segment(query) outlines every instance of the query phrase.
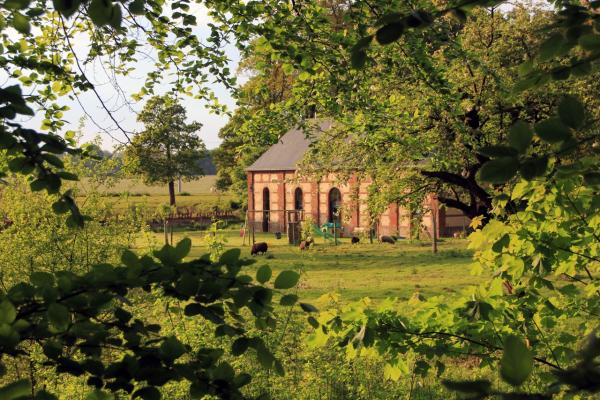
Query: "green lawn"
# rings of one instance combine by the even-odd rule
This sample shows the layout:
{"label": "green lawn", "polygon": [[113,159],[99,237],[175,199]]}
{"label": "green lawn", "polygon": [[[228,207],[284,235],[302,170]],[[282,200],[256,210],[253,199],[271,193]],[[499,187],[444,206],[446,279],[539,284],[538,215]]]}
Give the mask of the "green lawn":
{"label": "green lawn", "polygon": [[[326,244],[323,239],[318,239],[315,247],[307,251],[300,251],[297,247],[288,245],[285,237],[278,240],[271,234],[257,234],[257,241],[264,241],[269,244],[268,256],[256,256],[257,263],[249,268],[248,274],[253,275],[257,267],[267,264],[275,271],[286,269],[295,269],[301,271],[303,276],[300,284],[299,295],[304,299],[315,299],[328,292],[338,292],[344,302],[367,297],[378,299],[393,297],[408,299],[418,290],[424,296],[456,293],[467,286],[480,282],[483,278],[470,275],[471,254],[466,248],[466,240],[448,239],[439,244],[439,252],[432,255],[429,243],[411,243],[401,241],[394,245],[375,243],[362,243],[352,246],[347,239],[342,239],[341,245]],[[175,238],[190,237],[193,243],[191,256],[200,256],[208,251],[202,239],[206,232],[184,232],[175,234]],[[228,241],[226,248],[240,247],[244,256],[250,257],[250,246],[243,246],[239,231],[228,230],[225,234]],[[162,240],[162,234],[157,234],[157,239]]]}

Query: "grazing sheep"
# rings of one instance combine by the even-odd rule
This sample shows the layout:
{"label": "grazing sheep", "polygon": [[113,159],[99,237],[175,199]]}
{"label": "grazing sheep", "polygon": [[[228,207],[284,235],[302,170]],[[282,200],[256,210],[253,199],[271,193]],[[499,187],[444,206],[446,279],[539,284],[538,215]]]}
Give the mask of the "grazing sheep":
{"label": "grazing sheep", "polygon": [[395,244],[395,242],[394,238],[390,236],[385,236],[385,235],[380,237],[380,242],[384,243]]}
{"label": "grazing sheep", "polygon": [[352,244],[356,244],[360,242],[360,239],[358,237],[354,236],[352,236],[351,241]]}
{"label": "grazing sheep", "polygon": [[253,244],[251,251],[251,255],[265,254],[267,252],[268,248],[268,247],[267,243],[263,242],[261,242]]}

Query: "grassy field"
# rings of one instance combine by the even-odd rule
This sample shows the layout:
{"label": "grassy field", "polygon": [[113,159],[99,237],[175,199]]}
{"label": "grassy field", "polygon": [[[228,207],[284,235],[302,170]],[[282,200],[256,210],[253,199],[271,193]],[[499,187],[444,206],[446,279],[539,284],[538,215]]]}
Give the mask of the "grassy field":
{"label": "grassy field", "polygon": [[[120,193],[129,192],[130,194],[154,196],[158,196],[159,197],[168,195],[168,187],[166,184],[162,185],[146,185],[136,179],[121,179],[116,184],[109,187],[101,188],[101,190],[110,193]],[[182,184],[182,192],[186,192],[192,195],[206,194],[210,194],[214,192],[214,187],[217,179],[216,175],[209,175],[189,182],[183,181]],[[176,191],[177,189],[177,181],[176,183]]]}
{"label": "grassy field", "polygon": [[[259,266],[267,264],[275,271],[286,269],[294,269],[302,272],[299,294],[303,299],[315,299],[325,293],[338,292],[344,301],[350,301],[365,297],[376,299],[395,297],[408,300],[416,291],[426,296],[444,293],[449,294],[459,292],[462,288],[478,282],[484,278],[470,276],[471,253],[466,249],[466,240],[450,239],[440,242],[438,254],[432,254],[428,243],[401,241],[394,245],[378,243],[360,243],[352,246],[346,238],[337,246],[325,243],[323,239],[319,239],[314,247],[307,251],[300,251],[297,247],[288,245],[286,238],[278,240],[271,234],[257,234],[256,240],[268,242],[269,250],[267,256],[256,256],[257,263],[250,267],[247,273],[252,275]],[[206,232],[184,232],[175,234],[175,240],[185,237],[191,237],[193,244],[191,256],[200,256],[208,251],[202,238]],[[244,256],[250,257],[250,246],[243,246],[239,231],[225,230],[226,248],[240,247]],[[159,243],[163,236],[157,233],[156,238]]]}
{"label": "grassy field", "polygon": [[[146,207],[150,210],[154,210],[161,205],[169,203],[168,189],[168,185],[145,185],[141,181],[134,179],[121,179],[116,184],[104,187],[102,186],[96,189],[106,194],[106,198],[113,206],[117,211],[122,210],[132,205],[142,205]],[[180,194],[177,183],[176,184],[176,196],[177,206],[182,207],[193,207],[200,211],[210,211],[215,205],[222,209],[228,209],[233,196],[226,193],[215,192],[214,188],[216,181],[216,175],[207,176],[188,182],[182,182],[182,190]],[[81,184],[86,185],[85,179]]]}

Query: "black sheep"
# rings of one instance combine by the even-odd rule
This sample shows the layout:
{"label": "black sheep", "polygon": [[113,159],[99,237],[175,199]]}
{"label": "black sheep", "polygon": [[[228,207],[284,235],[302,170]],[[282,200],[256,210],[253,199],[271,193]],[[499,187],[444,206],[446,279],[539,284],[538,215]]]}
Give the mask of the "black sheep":
{"label": "black sheep", "polygon": [[263,242],[261,242],[253,244],[251,251],[251,255],[265,254],[267,252],[268,248],[268,247],[267,243]]}
{"label": "black sheep", "polygon": [[383,243],[395,244],[395,242],[394,238],[390,236],[384,236],[386,235],[382,236],[381,235],[380,241]]}
{"label": "black sheep", "polygon": [[352,244],[356,244],[359,243],[360,239],[358,237],[354,236],[352,236],[351,241]]}

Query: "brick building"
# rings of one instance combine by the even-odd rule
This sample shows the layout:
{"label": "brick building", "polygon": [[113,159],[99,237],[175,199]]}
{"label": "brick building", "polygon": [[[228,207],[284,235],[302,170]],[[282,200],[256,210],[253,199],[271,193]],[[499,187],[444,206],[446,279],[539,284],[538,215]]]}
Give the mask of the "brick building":
{"label": "brick building", "polygon": [[[360,230],[367,230],[371,223],[367,210],[368,189],[370,182],[365,181],[359,182],[354,176],[346,183],[340,184],[332,174],[319,180],[302,177],[298,174],[298,165],[309,148],[311,141],[301,129],[294,129],[287,132],[277,143],[272,146],[247,169],[248,193],[248,221],[257,232],[287,232],[289,225],[308,216],[319,226],[327,222],[338,222],[342,227],[343,235],[351,235]],[[375,224],[378,235],[396,235],[407,237],[414,232],[408,210],[391,203]],[[459,210],[441,208],[436,214],[437,237],[448,236],[464,230],[470,221]],[[429,213],[422,217],[421,229],[430,235],[434,221]],[[435,195],[430,195],[426,201],[428,208],[439,209]],[[329,129],[331,123],[323,122],[320,126],[321,130]]]}

